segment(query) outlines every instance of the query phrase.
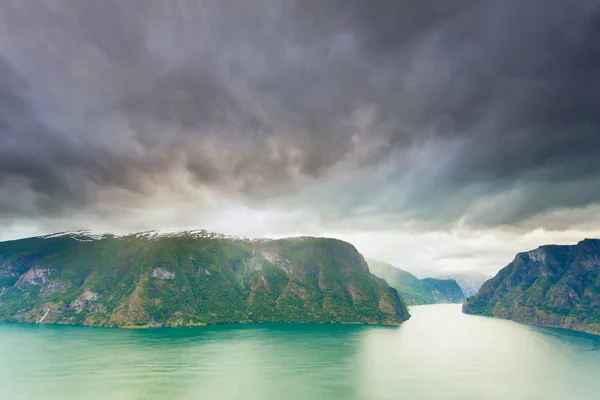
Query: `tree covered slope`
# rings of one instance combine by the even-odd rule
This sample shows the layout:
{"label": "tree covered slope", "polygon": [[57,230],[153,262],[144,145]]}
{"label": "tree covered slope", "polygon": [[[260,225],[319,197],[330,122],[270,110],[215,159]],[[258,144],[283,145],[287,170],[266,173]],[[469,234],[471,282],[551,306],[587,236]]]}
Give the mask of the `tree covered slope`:
{"label": "tree covered slope", "polygon": [[120,237],[109,235],[96,236],[80,232],[52,235],[0,243],[0,321],[33,322],[45,317],[43,322],[125,327],[170,326],[223,323],[282,322],[398,324],[410,317],[397,291],[370,273],[363,258],[352,245],[338,240],[322,238],[293,238],[277,240],[252,240],[224,236],[203,231],[190,231],[174,234],[143,233]]}
{"label": "tree covered slope", "polygon": [[600,240],[587,239],[574,246],[544,246],[532,251],[518,254],[511,263],[483,285],[476,296],[470,298],[464,303],[463,312],[468,313],[510,319],[523,323],[564,328],[600,334]]}
{"label": "tree covered slope", "polygon": [[441,279],[427,278],[420,280],[410,273],[400,269],[392,265],[374,260],[368,260],[370,271],[374,274],[386,280],[390,286],[395,287],[408,305],[416,305],[440,303],[459,303],[463,301],[464,297],[462,291],[457,282],[451,279]]}

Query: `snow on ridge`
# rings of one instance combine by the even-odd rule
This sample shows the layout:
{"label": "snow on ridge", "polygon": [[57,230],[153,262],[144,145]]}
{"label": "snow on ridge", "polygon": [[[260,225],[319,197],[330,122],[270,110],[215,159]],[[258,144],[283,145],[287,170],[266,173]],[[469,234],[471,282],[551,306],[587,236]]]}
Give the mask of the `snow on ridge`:
{"label": "snow on ridge", "polygon": [[249,241],[251,242],[264,239],[253,239],[246,237],[218,233],[209,231],[205,229],[200,229],[196,230],[168,231],[152,230],[128,234],[120,237],[132,237],[148,239],[167,238],[181,237],[185,236],[193,238],[221,239],[225,239],[245,241]]}
{"label": "snow on ridge", "polygon": [[59,237],[68,238],[82,242],[90,242],[110,238],[114,238],[125,239],[130,238],[145,239],[149,240],[165,238],[186,237],[197,239],[224,239],[238,241],[243,241],[252,243],[267,242],[273,239],[265,238],[252,238],[234,235],[230,235],[209,231],[205,229],[197,229],[193,230],[169,231],[151,230],[126,234],[122,235],[117,235],[105,233],[101,234],[93,233],[88,230],[67,231],[41,236],[39,237],[43,239],[61,238]]}
{"label": "snow on ridge", "polygon": [[45,239],[60,237],[66,236],[79,235],[86,234],[90,232],[88,231],[81,230],[79,231],[69,231],[56,233],[42,236],[41,237]]}
{"label": "snow on ridge", "polygon": [[68,237],[75,240],[83,242],[89,242],[99,240],[110,237],[115,237],[115,235],[107,234],[95,234],[90,231],[86,230],[79,230],[77,231],[70,231],[62,232],[41,236],[42,239],[47,239],[63,237]]}

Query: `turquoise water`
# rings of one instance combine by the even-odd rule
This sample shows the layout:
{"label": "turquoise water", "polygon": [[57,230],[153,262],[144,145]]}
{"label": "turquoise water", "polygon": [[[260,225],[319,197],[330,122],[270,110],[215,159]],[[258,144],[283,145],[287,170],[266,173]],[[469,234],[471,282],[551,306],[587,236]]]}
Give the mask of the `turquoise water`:
{"label": "turquoise water", "polygon": [[600,337],[525,326],[507,321],[462,315],[459,304],[411,307],[412,319],[399,327],[284,325],[229,326],[143,330],[130,330],[42,325],[0,325],[0,399],[261,399],[366,399],[370,400],[387,399],[600,399]]}

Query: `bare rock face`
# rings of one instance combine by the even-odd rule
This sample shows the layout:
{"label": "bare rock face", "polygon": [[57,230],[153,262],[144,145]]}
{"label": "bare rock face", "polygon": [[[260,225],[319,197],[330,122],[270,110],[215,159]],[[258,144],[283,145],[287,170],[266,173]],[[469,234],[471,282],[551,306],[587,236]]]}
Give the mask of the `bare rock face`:
{"label": "bare rock face", "polygon": [[33,267],[20,277],[14,286],[20,287],[18,286],[37,285],[45,285],[48,281],[48,277],[51,269],[47,268]]}
{"label": "bare rock face", "polygon": [[57,281],[55,282],[49,282],[45,285],[42,286],[40,290],[40,294],[50,294],[61,290],[67,287],[68,287],[68,282]]}
{"label": "bare rock face", "polygon": [[287,272],[291,272],[291,264],[290,260],[289,260],[277,253],[272,250],[267,250],[262,252],[262,256],[268,261],[274,265],[275,265]]}
{"label": "bare rock face", "polygon": [[87,307],[90,303],[96,301],[100,297],[99,294],[90,291],[86,289],[82,294],[69,305],[70,308],[75,310],[80,311]]}
{"label": "bare rock face", "polygon": [[154,268],[151,273],[151,277],[156,279],[167,280],[174,279],[175,277],[175,273],[167,270],[168,269],[162,268]]}
{"label": "bare rock face", "polygon": [[61,290],[69,286],[68,282],[60,281],[49,281],[50,268],[33,267],[20,277],[15,284],[16,287],[20,287],[32,285],[41,286],[40,290],[40,294],[50,294]]}

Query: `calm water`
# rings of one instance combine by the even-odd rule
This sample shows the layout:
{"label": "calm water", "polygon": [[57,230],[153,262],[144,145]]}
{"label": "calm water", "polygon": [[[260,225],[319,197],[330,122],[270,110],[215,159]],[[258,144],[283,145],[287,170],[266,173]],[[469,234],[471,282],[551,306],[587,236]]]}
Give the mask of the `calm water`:
{"label": "calm water", "polygon": [[40,325],[0,325],[0,399],[258,399],[262,400],[277,399],[529,399],[600,399],[600,338],[561,331],[533,328],[506,321],[463,315],[458,304],[412,307],[412,319],[398,328],[343,326],[264,325],[146,330],[128,330]]}

